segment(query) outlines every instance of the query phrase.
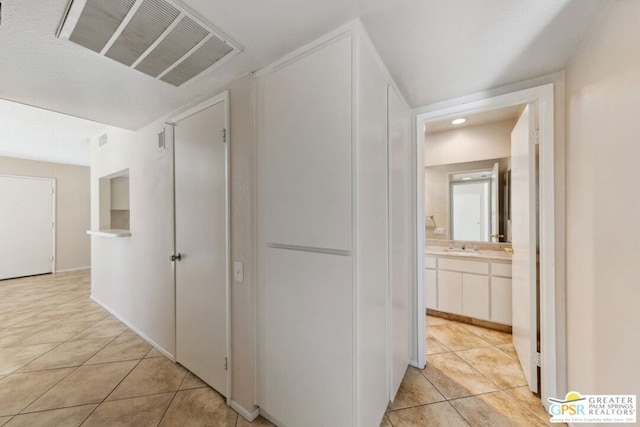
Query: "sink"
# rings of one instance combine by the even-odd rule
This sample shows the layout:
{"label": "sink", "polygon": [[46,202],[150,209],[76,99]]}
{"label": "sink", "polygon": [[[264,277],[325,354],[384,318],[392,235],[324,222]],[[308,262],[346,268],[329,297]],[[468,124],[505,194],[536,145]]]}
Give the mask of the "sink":
{"label": "sink", "polygon": [[481,251],[477,250],[469,249],[451,248],[447,248],[443,251],[453,254],[460,255],[470,255],[468,256],[476,255],[481,253]]}

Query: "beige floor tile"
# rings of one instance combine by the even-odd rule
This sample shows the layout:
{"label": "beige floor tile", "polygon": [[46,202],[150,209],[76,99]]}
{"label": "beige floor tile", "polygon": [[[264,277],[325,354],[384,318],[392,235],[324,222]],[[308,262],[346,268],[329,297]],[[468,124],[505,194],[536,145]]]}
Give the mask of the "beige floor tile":
{"label": "beige floor tile", "polygon": [[508,355],[516,359],[518,359],[518,357],[514,346],[510,343],[511,344],[497,345],[496,348],[497,348],[504,352]]}
{"label": "beige floor tile", "polygon": [[527,384],[523,371],[518,361],[510,357],[503,352],[494,347],[487,347],[457,352],[455,353],[477,370],[495,383],[501,389],[517,387]]}
{"label": "beige floor tile", "polygon": [[42,330],[31,336],[23,341],[22,344],[27,345],[48,343],[59,342],[63,342],[68,340],[74,336],[90,327],[94,322],[75,322],[73,323],[51,324]]}
{"label": "beige floor tile", "polygon": [[166,357],[156,349],[155,348],[151,348],[151,349],[145,356],[145,358],[164,357]]}
{"label": "beige floor tile", "polygon": [[451,323],[446,325],[436,326],[428,328],[430,336],[434,337],[451,350],[455,351],[481,347],[487,347],[491,345],[476,335],[470,332],[458,324]]}
{"label": "beige floor tile", "polygon": [[473,333],[481,338],[485,341],[493,345],[497,345],[508,344],[512,343],[512,334],[504,332],[490,329],[475,325],[465,324],[460,324],[463,328]]}
{"label": "beige floor tile", "polygon": [[123,333],[128,328],[123,324],[118,324],[114,323],[106,324],[99,324],[100,322],[94,324],[90,327],[79,333],[71,338],[69,340],[77,340],[96,339],[101,338],[116,337]]}
{"label": "beige floor tile", "polygon": [[453,322],[443,318],[427,315],[426,318],[426,325],[429,326],[439,326],[448,324],[453,323]]}
{"label": "beige floor tile", "polygon": [[451,403],[455,408],[467,421],[470,425],[479,427],[512,426],[545,426],[546,424],[540,420],[529,411],[522,407],[513,399],[509,397],[505,392],[497,392],[474,396],[451,401]]}
{"label": "beige floor tile", "polygon": [[12,416],[9,416],[5,417],[0,417],[0,426],[2,426],[6,425],[7,422],[12,419]]}
{"label": "beige floor tile", "polygon": [[30,326],[28,327],[8,328],[0,329],[0,348],[5,347],[20,345],[21,341],[36,333],[42,329],[42,327],[34,326]]}
{"label": "beige floor tile", "polygon": [[179,388],[181,390],[183,390],[203,387],[207,387],[207,384],[202,381],[199,377],[188,371],[187,374]]}
{"label": "beige floor tile", "polygon": [[98,427],[107,426],[112,427],[123,426],[157,426],[172,400],[174,393],[166,393],[149,396],[146,396],[121,400],[103,402],[99,406],[84,423],[82,427],[89,427],[93,426]]}
{"label": "beige floor tile", "polygon": [[428,405],[415,407],[411,408],[387,413],[392,425],[403,427],[420,427],[437,426],[448,427],[465,426],[469,425],[465,421],[448,402],[441,402]]}
{"label": "beige floor tile", "polygon": [[379,427],[393,427],[389,419],[385,413]]}
{"label": "beige floor tile", "polygon": [[148,343],[136,335],[123,335],[119,336],[87,361],[86,364],[106,363],[110,362],[141,359],[146,355],[151,347]]}
{"label": "beige floor tile", "polygon": [[433,336],[427,336],[426,341],[426,354],[428,355],[433,354],[437,354],[452,351]]}
{"label": "beige floor tile", "polygon": [[237,413],[227,406],[223,397],[211,388],[199,388],[197,389],[178,391],[174,399],[161,422],[159,426],[179,426],[177,427],[206,425],[222,427],[234,427],[238,418]]}
{"label": "beige floor tile", "polygon": [[10,374],[38,357],[54,348],[56,344],[41,344],[39,345],[34,345],[15,347],[11,347],[5,348],[0,351],[0,374]]}
{"label": "beige floor tile", "polygon": [[393,402],[389,403],[389,410],[394,410],[416,406],[445,400],[444,398],[428,380],[422,374],[419,370],[410,366],[407,370],[399,389]]}
{"label": "beige floor tile", "polygon": [[47,311],[47,312],[35,314],[34,315],[12,325],[12,327],[16,327],[33,326],[45,324],[58,323],[62,320],[69,316],[66,314],[61,314],[54,311]]}
{"label": "beige floor tile", "polygon": [[21,374],[14,374],[6,377],[0,381],[0,416],[12,415],[17,414],[70,373],[73,369],[61,369]]}
{"label": "beige floor tile", "polygon": [[96,407],[96,404],[92,404],[74,407],[58,409],[19,415],[13,418],[10,422],[5,425],[8,427],[49,427],[54,426],[58,427],[69,426],[80,426],[83,422]]}
{"label": "beige floor tile", "polygon": [[527,386],[523,386],[517,388],[506,390],[505,391],[509,396],[531,412],[548,425],[560,426],[564,424],[552,423],[550,421],[550,416],[542,404],[538,396],[532,393]]}
{"label": "beige floor tile", "polygon": [[177,391],[187,372],[181,365],[174,363],[166,358],[152,358],[148,359],[143,359],[114,391],[109,396],[107,400],[114,400],[160,393]]}
{"label": "beige floor tile", "polygon": [[24,412],[29,412],[101,402],[115,388],[137,363],[136,361],[128,361],[97,365],[83,366],[79,367],[71,374],[28,407]]}
{"label": "beige floor tile", "polygon": [[111,341],[111,337],[106,339],[71,341],[63,343],[47,353],[24,366],[17,372],[26,372],[56,368],[80,366]]}
{"label": "beige floor tile", "polygon": [[466,362],[453,352],[427,356],[427,364],[423,372],[427,378],[445,398],[452,399],[499,390],[497,386],[491,381],[472,367]]}
{"label": "beige floor tile", "polygon": [[237,420],[236,427],[276,427],[276,426],[261,416],[258,416],[253,422],[249,422],[242,417],[238,415]]}

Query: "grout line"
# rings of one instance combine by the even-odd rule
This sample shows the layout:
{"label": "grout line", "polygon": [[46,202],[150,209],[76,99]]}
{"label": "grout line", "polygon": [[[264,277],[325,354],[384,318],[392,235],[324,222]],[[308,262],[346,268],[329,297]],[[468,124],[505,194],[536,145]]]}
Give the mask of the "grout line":
{"label": "grout line", "polygon": [[[164,419],[168,411],[168,410],[172,405],[179,390],[178,390],[174,392],[174,394],[169,403],[158,423],[158,425],[160,425]],[[237,420],[236,421],[237,423]]]}

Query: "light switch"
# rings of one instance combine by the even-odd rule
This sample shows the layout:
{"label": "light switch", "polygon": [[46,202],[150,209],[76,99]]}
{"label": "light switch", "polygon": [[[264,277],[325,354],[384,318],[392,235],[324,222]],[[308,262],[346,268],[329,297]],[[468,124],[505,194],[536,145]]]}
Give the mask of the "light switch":
{"label": "light switch", "polygon": [[434,233],[434,234],[439,235],[443,235],[444,233],[444,228],[438,227],[439,228],[435,228]]}
{"label": "light switch", "polygon": [[241,282],[243,282],[244,277],[243,270],[243,263],[239,262],[234,262],[234,281]]}

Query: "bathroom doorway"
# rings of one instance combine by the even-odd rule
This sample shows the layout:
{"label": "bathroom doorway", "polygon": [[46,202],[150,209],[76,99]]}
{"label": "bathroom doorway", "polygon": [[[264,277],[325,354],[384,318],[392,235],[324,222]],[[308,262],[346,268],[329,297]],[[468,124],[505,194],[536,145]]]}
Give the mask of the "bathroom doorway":
{"label": "bathroom doorway", "polygon": [[[460,103],[450,107],[421,113],[416,116],[417,148],[417,216],[418,338],[427,336],[425,314],[430,304],[434,314],[452,312],[460,316],[508,326],[509,320],[513,315],[513,328],[518,356],[531,391],[540,393],[543,401],[558,394],[559,382],[563,375],[557,368],[557,342],[556,303],[554,201],[554,163],[553,86],[547,85],[486,99]],[[478,146],[460,144],[454,155],[462,158],[457,162],[443,161],[449,154],[442,150],[444,144],[428,152],[424,148],[430,128],[437,127],[461,118],[495,114],[501,111],[517,111],[512,123],[513,137],[522,141],[511,146],[520,151],[507,156],[497,146],[489,147],[496,155],[485,152],[481,159],[491,165],[467,164],[457,171],[452,165],[446,173],[492,169],[492,186],[511,190],[508,198],[503,198],[493,209],[486,207],[484,211],[495,211],[497,219],[487,223],[492,232],[475,242],[464,241],[459,244],[451,238],[453,194],[449,191],[439,196],[446,200],[439,212],[433,203],[426,202],[428,186],[434,181],[424,180],[425,165],[437,166],[478,162],[464,157],[477,150]],[[418,367],[426,364],[427,345],[424,338],[418,342]],[[429,241],[434,242],[435,252],[424,254]],[[538,389],[538,360],[544,361],[540,365],[541,389]],[[513,299],[524,302],[523,307],[513,305]],[[490,203],[476,196],[474,203]],[[437,290],[424,285],[436,281]],[[497,249],[495,258],[486,254],[493,249]],[[507,265],[513,256],[513,270]],[[518,205],[518,211],[511,212],[511,207]],[[488,184],[486,199],[491,199]],[[474,259],[474,253],[485,255]],[[443,170],[434,171],[442,176]],[[539,164],[539,176],[535,171]],[[504,157],[513,157],[506,162]]]}

